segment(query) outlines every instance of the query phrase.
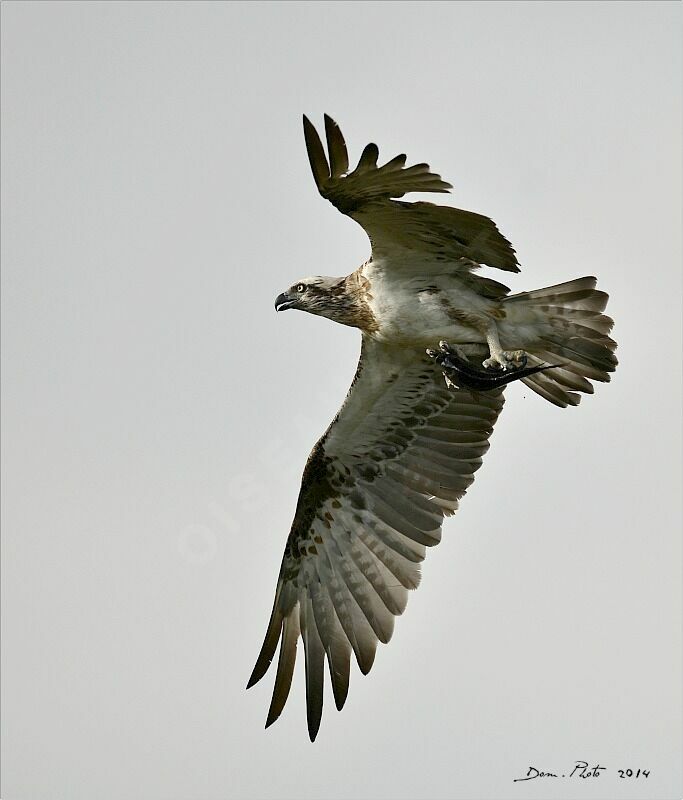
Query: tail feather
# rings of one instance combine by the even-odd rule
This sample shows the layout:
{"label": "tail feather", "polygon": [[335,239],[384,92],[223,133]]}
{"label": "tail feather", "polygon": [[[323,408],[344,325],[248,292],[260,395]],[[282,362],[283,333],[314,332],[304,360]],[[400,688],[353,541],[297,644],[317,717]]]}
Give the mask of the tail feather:
{"label": "tail feather", "polygon": [[546,304],[539,304],[536,308],[540,311],[553,316],[558,321],[570,317],[574,324],[579,324],[603,335],[607,336],[612,329],[614,322],[612,318],[595,310],[579,309],[571,307],[567,308],[562,306]]}
{"label": "tail feather", "polygon": [[[590,381],[581,375],[581,373],[573,372],[564,365],[552,368],[552,377],[556,382],[569,389],[590,394],[594,393],[594,388]],[[530,356],[529,362],[541,361],[537,356]],[[548,353],[549,358],[553,357]],[[544,358],[544,363],[548,363]]]}
{"label": "tail feather", "polygon": [[596,278],[584,277],[572,281],[528,292],[512,295],[502,300],[506,318],[500,328],[506,347],[523,349],[527,352],[531,364],[553,363],[561,365],[526,377],[521,380],[534,391],[557,406],[578,405],[582,396],[576,392],[593,393],[592,381],[608,382],[618,363],[614,354],[617,344],[609,335],[614,321],[602,312],[606,306],[609,295],[596,289]]}
{"label": "tail feather", "polygon": [[[594,387],[587,378],[591,376],[586,374],[586,367],[563,358],[561,366],[553,369],[553,377],[561,384],[575,390],[591,394],[594,392]],[[547,351],[536,350],[535,354],[529,356],[529,362],[552,363],[553,355]],[[596,374],[600,376],[603,374],[596,370]],[[597,381],[600,378],[592,378]]]}
{"label": "tail feather", "polygon": [[520,379],[530,388],[538,394],[557,406],[564,407],[568,405],[578,405],[581,398],[579,394],[566,388],[559,383],[552,374],[554,370],[547,370],[546,372],[536,373],[530,377]]}
{"label": "tail feather", "polygon": [[[612,347],[606,344],[598,343],[591,340],[575,336],[564,337],[560,335],[548,335],[540,338],[539,342],[553,353],[563,353],[580,364],[601,369],[606,373],[613,371],[617,361],[612,351],[616,345],[614,342]],[[607,375],[604,380],[609,380]]]}

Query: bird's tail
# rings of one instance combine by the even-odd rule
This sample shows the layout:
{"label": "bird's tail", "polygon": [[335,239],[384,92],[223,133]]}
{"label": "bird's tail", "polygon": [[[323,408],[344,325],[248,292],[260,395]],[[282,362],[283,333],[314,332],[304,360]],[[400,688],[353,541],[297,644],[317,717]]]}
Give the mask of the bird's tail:
{"label": "bird's tail", "polygon": [[618,362],[615,356],[616,343],[609,335],[614,321],[603,313],[608,299],[607,293],[595,289],[596,277],[584,277],[542,289],[510,295],[503,300],[504,319],[500,324],[501,340],[505,348],[522,348],[527,352],[530,367],[544,363],[563,365],[537,373],[521,379],[528,387],[557,406],[578,405],[582,396],[577,392],[594,393],[590,380],[608,382]]}

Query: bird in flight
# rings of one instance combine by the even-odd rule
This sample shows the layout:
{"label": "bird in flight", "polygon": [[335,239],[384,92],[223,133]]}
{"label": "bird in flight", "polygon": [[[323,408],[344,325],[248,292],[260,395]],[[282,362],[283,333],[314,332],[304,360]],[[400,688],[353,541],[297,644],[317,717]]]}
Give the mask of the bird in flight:
{"label": "bird in flight", "polygon": [[[535,392],[556,406],[578,405],[581,393],[593,393],[592,381],[608,381],[617,364],[611,319],[602,313],[609,295],[597,290],[595,277],[584,277],[542,289],[514,294],[502,283],[476,273],[482,264],[508,272],[520,272],[514,249],[491,219],[476,213],[422,201],[409,203],[398,199],[411,192],[445,193],[452,187],[423,163],[406,167],[406,155],[398,155],[379,167],[377,145],[367,144],[355,169],[350,170],[346,143],[336,122],[324,115],[327,154],[314,125],[304,116],[304,137],[318,193],[363,227],[371,242],[371,258],[346,277],[302,277],[276,299],[276,310],[299,309],[361,330],[361,355],[353,382],[340,411],[313,448],[304,469],[296,511],[285,548],[266,636],[247,688],[262,678],[280,648],[266,728],[280,716],[289,694],[299,638],[303,639],[308,733],[313,742],[320,727],[326,661],[337,710],[346,702],[352,656],[363,674],[372,669],[377,643],[390,641],[396,616],[404,611],[409,591],[417,587],[426,549],[439,543],[443,520],[454,513],[480,465],[504,401],[504,384],[517,377]],[[457,377],[445,382],[439,368],[451,366]],[[440,351],[430,349],[442,339]]]}

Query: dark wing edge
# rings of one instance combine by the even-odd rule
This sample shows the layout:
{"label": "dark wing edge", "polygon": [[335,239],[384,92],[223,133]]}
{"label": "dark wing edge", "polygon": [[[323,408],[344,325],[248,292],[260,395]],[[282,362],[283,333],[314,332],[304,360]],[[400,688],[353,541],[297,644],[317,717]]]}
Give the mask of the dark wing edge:
{"label": "dark wing edge", "polygon": [[[268,728],[282,713],[291,686],[299,634],[304,647],[308,731],[311,741],[315,740],[322,716],[324,669],[327,660],[336,708],[341,710],[347,698],[352,653],[364,675],[372,668],[378,642],[387,643],[392,636],[395,618],[405,610],[409,590],[417,588],[426,548],[439,543],[443,518],[454,513],[488,447],[488,439],[503,404],[502,390],[476,394],[468,391],[448,392],[438,371],[425,356],[387,382],[382,369],[359,370],[345,405],[322,439],[315,445],[305,468],[297,508],[282,562],[273,608],[263,644],[247,688],[263,678],[280,646],[274,689],[266,723]],[[364,379],[364,374],[381,373]]]}

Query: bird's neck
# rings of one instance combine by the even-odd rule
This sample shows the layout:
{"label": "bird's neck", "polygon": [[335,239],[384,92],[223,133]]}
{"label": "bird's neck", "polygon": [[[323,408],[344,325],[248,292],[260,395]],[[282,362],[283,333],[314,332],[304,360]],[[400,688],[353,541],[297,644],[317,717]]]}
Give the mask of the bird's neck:
{"label": "bird's neck", "polygon": [[326,310],[325,316],[338,323],[358,328],[363,332],[370,333],[377,329],[377,323],[368,303],[369,281],[362,275],[362,267],[344,278],[340,278],[338,285],[328,294],[329,300]]}

